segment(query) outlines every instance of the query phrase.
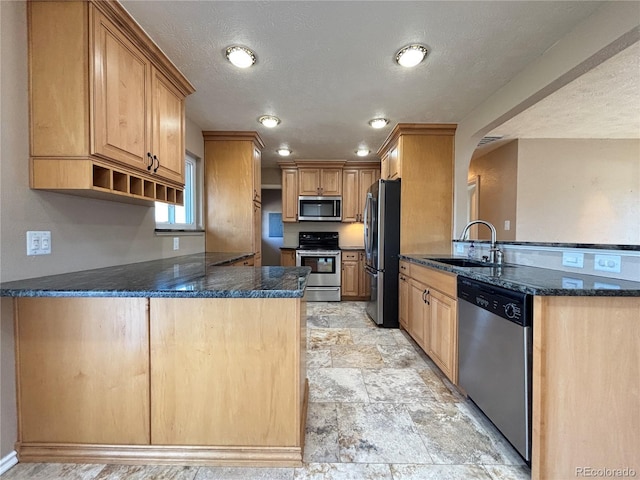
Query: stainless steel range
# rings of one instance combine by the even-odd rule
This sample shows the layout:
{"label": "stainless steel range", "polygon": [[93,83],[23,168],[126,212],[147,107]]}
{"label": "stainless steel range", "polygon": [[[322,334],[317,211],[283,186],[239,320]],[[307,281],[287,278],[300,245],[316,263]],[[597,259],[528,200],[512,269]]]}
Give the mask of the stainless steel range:
{"label": "stainless steel range", "polygon": [[299,246],[296,252],[296,266],[309,266],[312,270],[308,280],[306,297],[308,301],[340,301],[341,285],[341,252],[339,248],[339,232],[299,232]]}

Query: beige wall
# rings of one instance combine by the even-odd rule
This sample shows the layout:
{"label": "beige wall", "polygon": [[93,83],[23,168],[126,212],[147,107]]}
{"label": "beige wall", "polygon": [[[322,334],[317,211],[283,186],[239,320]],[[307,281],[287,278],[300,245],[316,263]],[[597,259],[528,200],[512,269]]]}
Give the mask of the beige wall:
{"label": "beige wall", "polygon": [[[26,6],[23,1],[16,2],[0,1],[1,37],[1,116],[2,120],[0,178],[0,280],[5,281],[155,259],[204,251],[204,236],[182,236],[179,251],[172,251],[172,237],[161,237],[154,234],[154,208],[84,198],[49,192],[30,190],[28,184],[28,106]],[[10,309],[3,300],[1,313],[2,351],[0,355],[0,425],[2,432],[0,439],[0,459],[12,450],[15,439],[15,406],[14,381],[12,365],[13,345]],[[52,237],[52,255],[26,257],[26,230],[50,230]],[[202,158],[204,147],[200,129],[192,122],[187,122],[187,150]]]}
{"label": "beige wall", "polygon": [[[495,226],[498,240],[507,241],[516,239],[516,213],[518,158],[518,141],[512,141],[480,157],[472,159],[469,168],[469,178],[479,176],[479,213],[478,218],[489,222]],[[490,239],[490,233],[487,228],[479,227],[477,239]],[[505,221],[510,221],[510,229],[505,231]]]}
{"label": "beige wall", "polygon": [[519,141],[518,163],[517,240],[522,241],[628,244],[640,244],[640,155],[640,140],[558,139],[525,139]]}
{"label": "beige wall", "polygon": [[598,10],[557,42],[542,55],[483,102],[458,123],[455,142],[455,159],[454,232],[457,238],[464,226],[466,219],[466,190],[469,162],[481,138],[493,129],[588,71],[640,39],[640,34],[637,2],[605,2]]}

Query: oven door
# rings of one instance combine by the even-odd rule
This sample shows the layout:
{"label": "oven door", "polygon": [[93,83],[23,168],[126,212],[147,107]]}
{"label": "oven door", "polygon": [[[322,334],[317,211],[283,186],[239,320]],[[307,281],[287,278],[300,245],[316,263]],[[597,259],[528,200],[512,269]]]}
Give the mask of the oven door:
{"label": "oven door", "polygon": [[311,273],[308,280],[308,286],[339,287],[340,285],[341,251],[311,250],[296,250],[296,266],[306,266],[311,268]]}

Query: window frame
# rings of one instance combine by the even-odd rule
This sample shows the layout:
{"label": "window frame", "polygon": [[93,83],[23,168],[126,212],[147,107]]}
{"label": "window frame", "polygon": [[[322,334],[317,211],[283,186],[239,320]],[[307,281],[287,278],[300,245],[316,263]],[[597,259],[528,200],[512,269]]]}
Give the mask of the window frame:
{"label": "window frame", "polygon": [[195,232],[202,231],[201,208],[202,203],[201,186],[201,176],[200,168],[201,162],[198,157],[186,151],[185,158],[185,174],[184,203],[186,223],[175,223],[175,213],[176,205],[168,204],[164,202],[155,202],[154,209],[154,217],[157,205],[162,205],[167,207],[168,215],[168,222],[159,222],[155,219],[155,229],[157,233],[182,231],[187,232]]}

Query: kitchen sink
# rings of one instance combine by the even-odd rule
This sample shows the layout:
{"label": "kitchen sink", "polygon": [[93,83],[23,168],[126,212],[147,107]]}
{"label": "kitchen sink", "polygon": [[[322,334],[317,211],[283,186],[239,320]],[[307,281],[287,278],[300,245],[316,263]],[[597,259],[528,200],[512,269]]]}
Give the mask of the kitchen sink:
{"label": "kitchen sink", "polygon": [[446,264],[454,266],[463,267],[471,267],[475,268],[480,267],[484,267],[489,268],[494,267],[498,267],[499,265],[470,259],[460,258],[436,258],[424,257],[425,259]]}

